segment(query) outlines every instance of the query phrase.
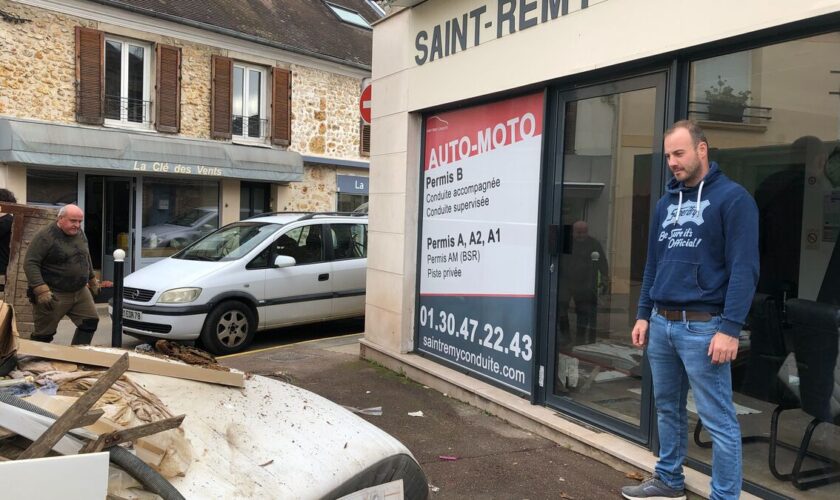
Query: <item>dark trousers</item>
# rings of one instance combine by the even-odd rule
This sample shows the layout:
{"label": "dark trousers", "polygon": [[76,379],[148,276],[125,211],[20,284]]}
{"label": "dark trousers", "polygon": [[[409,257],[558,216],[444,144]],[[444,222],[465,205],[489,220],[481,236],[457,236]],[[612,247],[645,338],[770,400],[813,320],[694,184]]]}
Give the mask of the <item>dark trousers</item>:
{"label": "dark trousers", "polygon": [[77,327],[71,342],[72,345],[83,344],[90,344],[98,325],[98,316],[92,295],[89,288],[85,287],[75,292],[53,292],[54,300],[47,304],[37,304],[33,305],[34,331],[31,336],[31,340],[46,342],[51,342],[55,336],[58,324],[65,314]]}
{"label": "dark trousers", "polygon": [[[558,305],[557,330],[560,336],[558,340],[560,344],[572,344],[577,345],[594,343],[596,339],[597,315],[597,295],[591,291],[574,291],[562,293]],[[574,301],[576,320],[576,338],[571,338],[569,311],[571,301]]]}

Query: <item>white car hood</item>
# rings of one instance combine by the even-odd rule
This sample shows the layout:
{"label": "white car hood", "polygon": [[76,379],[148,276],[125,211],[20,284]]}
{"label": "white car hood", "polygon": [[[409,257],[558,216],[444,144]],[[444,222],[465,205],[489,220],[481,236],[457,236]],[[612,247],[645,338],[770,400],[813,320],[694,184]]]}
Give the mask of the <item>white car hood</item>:
{"label": "white car hood", "polygon": [[244,498],[321,498],[352,477],[387,457],[403,454],[411,456],[407,448],[387,433],[321,396],[289,384],[259,376],[246,378],[243,390],[192,381],[132,372],[130,378],[160,398],[174,415],[187,414],[182,427],[193,448],[194,460],[184,477],[173,478],[170,482],[188,499]]}
{"label": "white car hood", "polygon": [[123,286],[152,290],[159,292],[179,287],[200,286],[200,280],[209,274],[229,265],[231,262],[215,262],[166,258],[141,269],[127,276]]}

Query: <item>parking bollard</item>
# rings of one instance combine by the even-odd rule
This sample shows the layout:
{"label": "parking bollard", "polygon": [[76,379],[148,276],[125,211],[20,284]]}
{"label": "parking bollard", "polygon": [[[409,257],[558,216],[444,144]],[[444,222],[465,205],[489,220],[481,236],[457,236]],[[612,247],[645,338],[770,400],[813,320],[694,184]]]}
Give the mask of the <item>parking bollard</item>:
{"label": "parking bollard", "polygon": [[114,292],[112,300],[112,347],[122,347],[122,323],[123,301],[124,260],[126,254],[122,249],[118,249],[113,252],[114,262]]}

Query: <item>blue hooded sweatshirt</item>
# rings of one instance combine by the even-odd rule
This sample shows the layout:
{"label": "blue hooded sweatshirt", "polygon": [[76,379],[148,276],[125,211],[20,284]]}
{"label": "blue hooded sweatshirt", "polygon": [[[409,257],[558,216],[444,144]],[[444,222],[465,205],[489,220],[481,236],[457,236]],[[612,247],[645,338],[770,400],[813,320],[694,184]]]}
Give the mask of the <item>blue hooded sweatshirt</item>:
{"label": "blue hooded sweatshirt", "polygon": [[636,319],[649,320],[654,306],[664,309],[713,312],[722,315],[721,331],[737,338],[751,306],[759,274],[758,233],[758,211],[754,199],[743,187],[726,177],[719,169],[717,163],[711,162],[709,172],[697,186],[687,187],[673,177],[667,187],[665,195],[657,202],[650,232],[646,265]]}

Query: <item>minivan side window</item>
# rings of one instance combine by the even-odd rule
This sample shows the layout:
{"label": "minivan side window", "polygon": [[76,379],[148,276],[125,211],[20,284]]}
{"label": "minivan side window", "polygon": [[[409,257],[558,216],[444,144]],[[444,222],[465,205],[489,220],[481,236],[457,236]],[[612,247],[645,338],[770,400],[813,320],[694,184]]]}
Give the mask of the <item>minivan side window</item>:
{"label": "minivan side window", "polygon": [[333,253],[335,260],[365,258],[367,254],[367,224],[330,224],[330,230],[334,252]]}
{"label": "minivan side window", "polygon": [[262,251],[253,259],[246,265],[246,269],[250,270],[257,269],[265,269],[269,267],[270,257],[272,247],[270,244],[267,248]]}
{"label": "minivan side window", "polygon": [[285,255],[293,257],[298,265],[305,264],[315,263],[324,261],[324,251],[322,239],[322,225],[308,225],[293,229],[285,233],[278,238],[273,245],[274,251],[274,255]]}

